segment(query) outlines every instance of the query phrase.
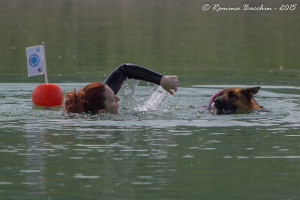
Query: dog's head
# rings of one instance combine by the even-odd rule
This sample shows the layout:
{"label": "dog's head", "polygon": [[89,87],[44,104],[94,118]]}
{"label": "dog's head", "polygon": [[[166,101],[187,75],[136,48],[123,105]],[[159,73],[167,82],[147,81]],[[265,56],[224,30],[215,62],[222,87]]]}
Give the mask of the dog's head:
{"label": "dog's head", "polygon": [[233,88],[223,89],[212,96],[211,99],[208,109],[216,114],[233,114],[239,112],[247,112],[261,109],[262,107],[257,104],[253,97],[254,94],[258,93],[260,87],[256,87],[252,88],[248,88],[244,89],[238,88]]}

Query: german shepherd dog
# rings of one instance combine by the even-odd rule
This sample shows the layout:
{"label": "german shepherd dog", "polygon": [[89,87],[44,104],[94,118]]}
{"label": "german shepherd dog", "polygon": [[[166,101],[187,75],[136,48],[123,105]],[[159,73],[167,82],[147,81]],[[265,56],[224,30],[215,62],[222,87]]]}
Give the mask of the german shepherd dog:
{"label": "german shepherd dog", "polygon": [[246,113],[248,113],[252,111],[257,111],[263,108],[262,106],[258,105],[254,98],[253,99],[253,95],[257,94],[260,88],[261,87],[255,87],[251,88],[247,88],[245,89],[237,88],[231,88],[223,89],[212,96],[207,110],[217,115],[224,114]]}

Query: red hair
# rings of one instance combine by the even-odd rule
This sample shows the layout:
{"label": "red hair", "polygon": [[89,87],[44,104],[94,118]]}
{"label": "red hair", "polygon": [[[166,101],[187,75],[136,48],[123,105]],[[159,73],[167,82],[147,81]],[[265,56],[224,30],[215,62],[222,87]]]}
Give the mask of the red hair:
{"label": "red hair", "polygon": [[65,104],[66,113],[84,113],[82,112],[94,114],[98,112],[101,109],[105,109],[105,102],[106,98],[104,94],[105,90],[105,84],[98,82],[94,82],[96,83],[91,83],[82,88],[77,94],[76,89],[75,89],[66,93],[65,98],[66,99]]}

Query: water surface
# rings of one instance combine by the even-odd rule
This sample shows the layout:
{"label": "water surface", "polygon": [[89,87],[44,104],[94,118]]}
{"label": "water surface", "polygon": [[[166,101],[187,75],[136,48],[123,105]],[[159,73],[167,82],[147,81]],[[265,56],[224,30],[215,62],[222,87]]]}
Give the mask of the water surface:
{"label": "water surface", "polygon": [[[299,163],[300,159],[299,148],[299,127],[300,121],[299,112],[300,102],[299,87],[283,86],[263,86],[256,99],[262,106],[271,111],[246,114],[217,116],[207,112],[202,106],[206,105],[212,94],[224,87],[233,87],[237,85],[195,85],[181,88],[174,97],[155,86],[136,86],[138,81],[130,81],[121,89],[120,115],[65,115],[63,109],[53,110],[41,110],[31,106],[31,91],[36,84],[1,84],[1,144],[0,195],[6,199],[155,199],[293,199],[299,198]],[[85,83],[61,83],[60,85],[64,91],[82,87]],[[240,87],[247,87],[252,85],[240,85]]]}

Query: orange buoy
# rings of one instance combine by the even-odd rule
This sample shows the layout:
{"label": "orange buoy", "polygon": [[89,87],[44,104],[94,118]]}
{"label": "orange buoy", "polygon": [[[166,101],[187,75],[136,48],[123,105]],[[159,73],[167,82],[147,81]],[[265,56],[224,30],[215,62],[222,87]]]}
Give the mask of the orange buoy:
{"label": "orange buoy", "polygon": [[38,106],[47,106],[49,107],[54,106],[58,106],[62,105],[63,101],[63,93],[60,87],[61,86],[59,86],[55,84],[42,84],[35,87],[32,93],[32,103]]}

